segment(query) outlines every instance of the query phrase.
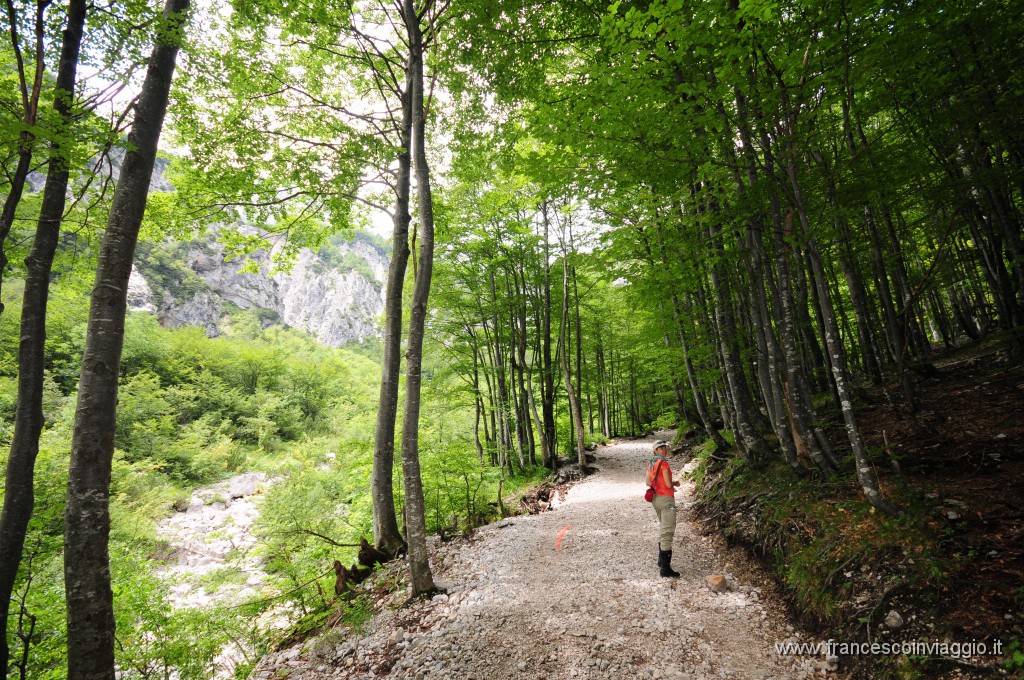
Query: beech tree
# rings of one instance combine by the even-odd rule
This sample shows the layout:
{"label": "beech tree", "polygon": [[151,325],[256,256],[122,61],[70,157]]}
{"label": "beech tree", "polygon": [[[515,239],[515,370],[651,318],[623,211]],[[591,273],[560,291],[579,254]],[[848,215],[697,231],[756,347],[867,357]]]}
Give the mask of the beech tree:
{"label": "beech tree", "polygon": [[[602,18],[570,3],[552,5],[510,0],[455,21],[461,58],[476,65],[474,87],[485,82],[488,95],[467,95],[477,119],[486,117],[495,127],[489,143],[506,150],[530,136],[553,148],[571,150],[572,164],[554,156],[532,179],[544,188],[572,185],[611,228],[606,240],[631,288],[655,295],[663,312],[665,347],[679,356],[674,387],[689,386],[678,411],[685,414],[691,401],[705,432],[724,450],[719,428],[732,433],[738,453],[753,463],[780,454],[796,474],[852,471],[866,499],[877,509],[893,513],[873,472],[854,412],[855,400],[866,398],[860,379],[878,384],[901,417],[912,415],[917,404],[915,372],[933,371],[926,356],[935,341],[949,345],[958,332],[977,338],[982,324],[999,325],[1017,338],[1021,185],[1013,179],[1020,160],[1014,154],[1021,88],[1011,47],[1021,14],[997,3],[963,4],[937,12],[921,6],[883,10],[856,1],[827,6],[731,4],[716,7],[678,0],[658,0],[642,7],[613,3]],[[846,464],[821,423],[830,416],[841,420],[852,461]],[[646,268],[634,272],[631,261],[661,262],[665,276],[655,284]],[[828,393],[832,406],[816,405],[815,394]],[[509,44],[531,57],[512,59]]]}
{"label": "beech tree", "polygon": [[[34,505],[34,469],[43,423],[44,352],[46,329],[46,311],[52,265],[65,206],[67,189],[71,170],[58,138],[50,145],[47,175],[33,248],[27,259],[27,269],[21,323],[18,375],[18,407],[5,480],[3,513],[0,521],[0,670],[8,668],[9,650],[6,634],[10,601],[21,559],[27,529]],[[75,93],[76,75],[87,10],[86,2],[75,0],[68,5],[66,24],[54,89],[53,107],[63,126],[70,128]],[[9,198],[22,190],[12,186]],[[16,171],[14,183],[20,179]],[[0,272],[4,263],[0,257]]]}
{"label": "beech tree", "polygon": [[[41,96],[44,86],[46,42],[47,38],[46,11],[50,1],[38,0],[34,4],[30,25],[32,30],[31,41],[27,43],[22,31],[25,25],[14,2],[6,2],[7,31],[16,70],[21,119],[17,137],[16,162],[13,172],[9,177],[8,190],[0,215],[0,285],[8,263],[6,241],[14,222],[18,205],[21,200],[31,166],[36,143],[36,130]],[[29,46],[30,50],[27,55],[24,48]],[[4,307],[0,300],[0,314]]]}
{"label": "beech tree", "polygon": [[86,680],[115,678],[113,596],[111,591],[108,545],[110,525],[109,498],[120,363],[124,334],[127,287],[166,110],[178,51],[184,34],[190,0],[168,0],[136,108],[125,158],[108,219],[91,300],[76,412],[65,517],[65,587],[68,606],[68,678]]}

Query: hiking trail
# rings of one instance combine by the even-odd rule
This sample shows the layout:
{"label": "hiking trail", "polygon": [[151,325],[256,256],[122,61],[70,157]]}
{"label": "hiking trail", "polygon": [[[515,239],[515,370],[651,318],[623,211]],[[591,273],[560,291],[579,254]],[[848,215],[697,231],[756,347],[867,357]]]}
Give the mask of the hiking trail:
{"label": "hiking trail", "polygon": [[[441,545],[431,566],[439,583],[448,593],[401,608],[406,592],[393,597],[395,608],[382,612],[348,640],[334,630],[265,658],[250,677],[264,680],[283,677],[309,679],[377,677],[468,680],[604,678],[729,679],[809,678],[829,676],[823,656],[779,656],[775,643],[808,642],[787,620],[786,608],[762,574],[722,548],[716,538],[701,536],[689,514],[694,486],[685,480],[676,494],[679,513],[672,565],[681,575],[679,579],[660,578],[657,565],[657,522],[650,504],[643,500],[645,468],[653,439],[618,443],[596,449],[596,472],[575,485],[545,513],[510,518],[479,529],[471,540]],[[706,576],[725,573],[732,589],[721,593],[711,591]],[[676,478],[681,478],[678,462],[672,461]]]}

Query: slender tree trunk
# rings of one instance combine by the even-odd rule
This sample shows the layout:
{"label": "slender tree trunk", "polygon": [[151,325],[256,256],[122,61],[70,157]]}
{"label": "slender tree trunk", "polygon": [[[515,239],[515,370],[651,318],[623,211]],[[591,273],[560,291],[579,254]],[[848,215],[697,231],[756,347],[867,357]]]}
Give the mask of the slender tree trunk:
{"label": "slender tree trunk", "polygon": [[[813,281],[812,267],[809,253],[805,251],[802,256],[806,266],[800,271],[802,276],[812,277],[809,287],[809,298],[812,302],[815,313],[814,317],[818,328],[818,335],[824,341],[826,330],[826,323],[820,311],[822,303],[819,297],[819,290]],[[831,395],[836,411],[841,410],[841,399],[832,380],[827,378],[825,385]],[[832,354],[828,351],[826,342],[826,350],[823,356],[825,373],[826,376],[832,376],[833,370]],[[801,221],[806,221],[806,216],[801,215]],[[805,332],[810,329],[805,328]]]}
{"label": "slender tree trunk", "polygon": [[[47,305],[51,272],[64,210],[70,171],[59,142],[54,142],[50,148],[47,175],[33,247],[26,261],[27,268],[21,316],[21,333],[18,363],[18,404],[5,480],[3,512],[0,518],[0,669],[8,669],[9,651],[6,635],[10,603],[23,551],[27,528],[34,508],[34,470],[44,418],[42,405],[43,399]],[[63,124],[70,126],[78,62],[88,4],[83,0],[72,0],[69,5],[55,85],[54,110]]]}
{"label": "slender tree trunk", "polygon": [[512,426],[511,421],[513,408],[508,407],[511,397],[506,370],[506,359],[502,341],[502,322],[498,314],[498,302],[496,284],[493,270],[489,276],[493,313],[493,324],[494,330],[492,344],[494,351],[494,362],[499,408],[499,437],[502,459],[507,466],[510,474],[514,474],[515,470],[512,458],[507,453],[513,449]]}
{"label": "slender tree trunk", "polygon": [[[701,389],[689,352],[685,333],[680,299],[678,295],[672,294],[673,314],[679,337],[687,379],[694,401],[694,405],[703,428],[715,444],[718,451],[726,451],[730,446],[719,431],[710,415],[704,394]],[[667,266],[668,262],[666,245],[659,235],[659,249],[662,265]]]}
{"label": "slender tree trunk", "polygon": [[598,390],[597,394],[598,404],[598,415],[601,426],[601,430],[606,439],[611,437],[610,431],[608,414],[609,410],[608,397],[608,377],[603,348],[602,338],[599,336],[597,340],[597,345],[595,351],[595,360],[598,382]]}
{"label": "slender tree trunk", "polygon": [[110,525],[109,498],[120,362],[123,345],[128,282],[166,110],[178,49],[190,0],[168,0],[139,100],[119,182],[114,195],[103,242],[92,296],[80,379],[71,454],[65,522],[64,566],[68,632],[68,680],[113,680],[115,676],[114,645],[114,621],[108,547]]}
{"label": "slender tree trunk", "polygon": [[543,428],[548,449],[551,453],[551,468],[556,469],[558,459],[556,431],[554,412],[555,386],[554,388],[555,369],[551,354],[551,308],[550,257],[550,241],[548,211],[548,204],[546,200],[542,205],[542,217],[544,226],[543,267],[542,332],[541,338],[542,356],[542,406]]}
{"label": "slender tree trunk", "polygon": [[522,289],[514,271],[513,272],[517,294],[516,315],[515,319],[518,330],[517,344],[518,354],[518,375],[517,379],[520,396],[521,427],[529,465],[536,466],[536,457],[535,440],[533,434],[533,422],[536,412],[532,391],[532,377],[529,378],[529,388],[526,374],[531,373],[526,357],[528,341],[527,301],[528,295],[525,272],[520,270],[518,274],[521,279]]}
{"label": "slender tree trunk", "polygon": [[542,325],[540,308],[536,308],[534,322],[536,333],[532,349],[531,370],[527,373],[528,383],[528,391],[534,423],[537,429],[537,438],[540,442],[541,448],[541,465],[548,468],[553,468],[553,455],[549,446],[540,412],[537,407],[533,378],[536,367],[540,364],[541,368],[540,390],[542,403],[544,398],[543,367],[540,363],[542,335],[541,329]]}
{"label": "slender tree trunk", "polygon": [[810,294],[804,269],[800,264],[801,260],[799,252],[794,248],[794,266],[791,272],[793,279],[794,315],[795,329],[802,341],[802,348],[807,359],[802,359],[805,365],[805,371],[808,375],[808,389],[813,388],[815,392],[830,388],[830,382],[827,376],[828,362],[827,357],[823,354],[813,327],[819,322],[810,316]]}
{"label": "slender tree trunk", "polygon": [[[483,402],[481,394],[479,378],[479,351],[476,342],[475,336],[473,336],[474,340],[473,349],[473,380],[475,412],[474,435],[474,443],[478,456],[479,462],[482,468],[485,463],[483,447],[480,440],[480,428],[483,412]],[[486,420],[483,421],[486,429]]]}
{"label": "slender tree trunk", "polygon": [[804,206],[801,188],[794,163],[790,157],[786,170],[792,188],[795,205],[805,237],[808,241],[808,255],[819,304],[819,310],[824,328],[824,337],[829,354],[833,381],[839,398],[848,436],[855,459],[857,478],[864,494],[870,504],[877,509],[888,514],[896,514],[896,508],[883,499],[879,491],[877,480],[871,467],[860,434],[847,381],[845,366],[845,350],[840,339],[825,272],[814,241],[810,236],[811,230]]}
{"label": "slender tree trunk", "polygon": [[738,353],[733,344],[736,340],[736,328],[731,305],[727,280],[721,261],[724,254],[717,228],[713,226],[708,226],[708,235],[718,255],[718,260],[711,267],[711,279],[714,295],[716,321],[719,328],[719,340],[727,385],[736,418],[735,429],[736,439],[740,449],[750,460],[757,460],[764,457],[766,448],[754,426],[748,387],[740,365]]}
{"label": "slender tree trunk", "polygon": [[[24,133],[22,137],[18,163],[12,178],[0,217],[0,291],[2,291],[3,275],[9,262],[6,250],[6,242],[15,218],[18,204],[19,205],[30,168],[32,156],[32,145],[34,141],[29,134]],[[3,313],[5,306],[0,298],[0,313]]]}
{"label": "slender tree trunk", "polygon": [[678,296],[673,295],[673,310],[678,329],[685,368],[691,392],[693,396],[696,410],[706,433],[714,442],[718,451],[726,451],[730,446],[719,431],[710,415],[704,394],[701,390],[692,361],[689,355],[682,319],[682,314],[680,310],[680,302]]}
{"label": "slender tree trunk", "polygon": [[797,346],[797,337],[794,327],[794,305],[790,290],[792,281],[789,250],[782,230],[792,227],[782,219],[778,195],[773,192],[769,198],[772,207],[773,239],[778,270],[779,291],[777,298],[776,326],[779,330],[785,375],[783,388],[791,425],[795,435],[794,443],[798,444],[799,450],[808,456],[816,466],[827,474],[835,472],[836,465],[823,433],[815,431],[817,419],[813,403],[808,397],[809,390]]}
{"label": "slender tree trunk", "polygon": [[391,555],[397,554],[405,545],[397,520],[394,501],[393,478],[396,421],[401,367],[401,353],[403,318],[403,289],[410,252],[408,238],[410,221],[411,162],[410,149],[412,130],[412,67],[407,63],[400,126],[400,146],[395,190],[396,194],[392,233],[393,249],[385,291],[385,322],[383,348],[382,375],[375,432],[374,455],[371,477],[371,492],[373,511],[374,539],[377,548]]}
{"label": "slender tree trunk", "polygon": [[897,314],[889,283],[886,264],[883,255],[883,245],[879,237],[875,220],[869,209],[865,206],[865,220],[871,240],[871,248],[876,270],[876,279],[880,301],[886,316],[890,342],[890,348],[908,407],[912,412],[916,410],[916,397],[912,379],[906,368],[909,347],[901,316],[905,318],[913,310],[905,309],[902,314]]}
{"label": "slender tree trunk", "polygon": [[414,161],[416,179],[420,250],[411,303],[407,352],[406,393],[402,435],[402,464],[405,487],[408,552],[413,597],[428,594],[436,589],[428,560],[426,543],[425,508],[419,461],[418,437],[420,406],[422,351],[428,300],[431,285],[434,244],[434,221],[429,169],[425,148],[424,72],[422,33],[413,0],[403,0],[403,13],[409,41],[409,53],[412,76],[411,101]]}
{"label": "slender tree trunk", "polygon": [[[527,392],[530,408],[532,415],[532,423],[537,429],[536,439],[539,439],[541,446],[541,465],[545,467],[550,467],[551,456],[548,449],[538,411],[534,392],[533,383],[532,371],[527,372]],[[534,436],[531,429],[531,439],[535,441]]]}
{"label": "slender tree trunk", "polygon": [[568,350],[567,331],[569,308],[569,267],[566,254],[563,254],[563,292],[561,326],[561,331],[559,339],[559,350],[567,394],[570,407],[570,414],[573,422],[578,463],[583,471],[586,464],[581,410],[572,381],[572,376],[567,357]]}
{"label": "slender tree trunk", "polygon": [[[16,216],[16,211],[22,197],[31,165],[35,143],[35,135],[33,131],[37,121],[39,100],[42,91],[45,66],[45,13],[50,1],[37,0],[34,13],[35,67],[31,88],[26,79],[18,29],[19,24],[17,10],[13,2],[6,2],[7,20],[11,44],[11,49],[17,69],[20,89],[23,127],[18,140],[18,162],[10,181],[7,196],[0,214],[0,293],[2,289],[3,274],[8,264],[5,244]],[[5,309],[0,295],[0,314]]]}
{"label": "slender tree trunk", "polygon": [[[570,272],[572,284],[575,328],[574,338],[575,342],[576,358],[576,378],[575,391],[578,399],[583,394],[582,383],[583,360],[582,341],[582,331],[580,311],[580,304],[577,283],[577,278],[575,265],[570,265]],[[573,243],[571,228],[570,226],[570,243]],[[581,422],[580,430],[582,431],[583,427]],[[582,417],[582,407],[580,411]]]}

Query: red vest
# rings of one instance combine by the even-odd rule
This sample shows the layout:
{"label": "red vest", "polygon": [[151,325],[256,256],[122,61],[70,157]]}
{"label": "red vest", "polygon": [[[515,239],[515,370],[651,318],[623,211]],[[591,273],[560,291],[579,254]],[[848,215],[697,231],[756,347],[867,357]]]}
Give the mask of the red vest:
{"label": "red vest", "polygon": [[[649,462],[647,473],[647,484],[654,489],[655,495],[670,496],[674,496],[674,488],[672,484],[672,476],[670,467],[666,459],[658,455]],[[665,482],[666,470],[668,474],[668,483]]]}

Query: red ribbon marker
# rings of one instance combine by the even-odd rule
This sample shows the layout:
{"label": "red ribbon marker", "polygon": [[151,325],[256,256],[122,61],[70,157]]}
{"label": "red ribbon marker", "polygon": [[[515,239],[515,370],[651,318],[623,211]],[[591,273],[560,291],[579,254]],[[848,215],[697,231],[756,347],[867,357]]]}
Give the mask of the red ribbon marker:
{"label": "red ribbon marker", "polygon": [[555,547],[556,551],[560,550],[562,541],[565,534],[571,529],[571,525],[567,525],[558,532],[555,542]]}

